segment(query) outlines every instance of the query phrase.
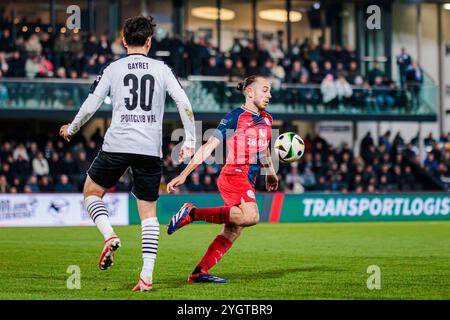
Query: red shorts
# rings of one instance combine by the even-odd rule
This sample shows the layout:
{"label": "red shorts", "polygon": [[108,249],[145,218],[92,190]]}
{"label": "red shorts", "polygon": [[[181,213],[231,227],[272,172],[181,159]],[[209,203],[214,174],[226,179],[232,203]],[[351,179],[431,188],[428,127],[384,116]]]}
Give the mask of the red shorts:
{"label": "red shorts", "polygon": [[218,178],[217,183],[218,189],[223,200],[224,200],[225,206],[232,206],[241,204],[241,199],[243,198],[245,202],[256,202],[255,191],[254,186],[250,183],[248,179],[245,175],[221,173]]}

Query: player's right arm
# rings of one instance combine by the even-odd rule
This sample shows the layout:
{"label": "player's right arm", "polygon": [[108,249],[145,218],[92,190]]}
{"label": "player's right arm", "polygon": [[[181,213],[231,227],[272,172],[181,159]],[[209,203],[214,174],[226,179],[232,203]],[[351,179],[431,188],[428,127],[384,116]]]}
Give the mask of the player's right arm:
{"label": "player's right arm", "polygon": [[175,187],[182,185],[191,172],[193,171],[209,157],[215,149],[219,146],[221,141],[216,137],[212,136],[208,141],[199,148],[184,170],[176,177],[169,182],[167,186],[167,192],[170,193],[175,190]]}
{"label": "player's right arm", "polygon": [[109,94],[111,83],[109,72],[109,69],[106,68],[101,71],[92,85],[88,96],[80,108],[77,114],[72,122],[68,124],[62,126],[59,133],[66,141],[70,141],[71,137],[87,122],[100,107],[108,94]]}
{"label": "player's right arm", "polygon": [[209,138],[207,142],[199,148],[185,169],[181,173],[180,175],[171,180],[167,186],[167,192],[170,193],[175,190],[175,186],[176,187],[183,184],[190,173],[199,165],[209,157],[217,146],[219,146],[221,142],[230,136],[233,135],[237,127],[238,116],[235,112],[230,112],[223,118],[214,132],[211,138]]}

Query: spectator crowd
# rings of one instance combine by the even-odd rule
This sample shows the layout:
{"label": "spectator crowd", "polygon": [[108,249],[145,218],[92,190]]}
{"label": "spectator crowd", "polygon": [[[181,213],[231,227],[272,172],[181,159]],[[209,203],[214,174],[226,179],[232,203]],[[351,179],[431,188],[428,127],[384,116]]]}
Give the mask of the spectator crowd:
{"label": "spectator crowd", "polygon": [[[380,63],[374,63],[364,76],[355,50],[349,46],[336,45],[332,48],[326,44],[316,44],[307,37],[303,42],[296,38],[288,55],[283,48],[282,41],[274,38],[261,40],[257,47],[248,39],[235,39],[231,48],[225,52],[219,51],[208,38],[200,36],[183,42],[178,36],[161,38],[154,36],[149,56],[165,61],[179,77],[186,78],[191,75],[198,75],[220,77],[228,81],[234,81],[252,74],[260,74],[271,78],[277,83],[313,85],[313,89],[303,88],[293,95],[294,104],[311,105],[315,108],[319,102],[332,109],[341,104],[361,105],[378,110],[389,109],[395,105],[407,107],[407,99],[404,88],[408,88],[411,98],[411,109],[419,107],[420,85],[423,81],[423,71],[404,49],[397,59],[400,72],[400,87],[386,75]],[[76,33],[68,30],[64,33],[47,33],[43,28],[37,33],[31,24],[25,33],[18,30],[18,36],[13,40],[10,28],[12,24],[4,23],[0,33],[0,77],[54,78],[73,79],[86,79],[96,76],[103,66],[127,54],[119,35],[111,41],[106,33],[101,35]]]}
{"label": "spectator crowd", "polygon": [[[347,144],[338,147],[330,144],[319,136],[305,136],[306,153],[299,162],[292,164],[281,164],[278,174],[280,183],[279,190],[290,193],[300,193],[305,191],[324,192],[347,192],[364,193],[421,190],[422,186],[412,167],[415,164],[443,183],[448,190],[450,186],[450,133],[435,139],[431,134],[424,141],[427,152],[425,160],[421,161],[418,149],[418,138],[408,143],[398,134],[391,140],[389,131],[375,142],[369,132],[362,141],[360,154],[356,155]],[[102,142],[102,137],[98,131],[86,141],[81,134],[69,145],[61,139],[48,136],[43,139],[20,141],[4,138],[0,140],[0,193],[74,192],[81,192],[86,176],[86,172],[97,154]],[[182,193],[197,192],[217,192],[216,180],[222,166],[209,160],[195,170],[178,192]],[[184,165],[175,165],[171,157],[175,144],[166,137],[164,144],[163,174],[160,185],[160,192],[165,194],[167,183],[182,170]],[[128,170],[110,191],[130,191],[132,182],[132,174]],[[265,191],[264,176],[257,176],[257,190]],[[405,161],[409,158],[412,162]]]}
{"label": "spectator crowd", "polygon": [[[448,189],[450,188],[450,134],[442,135],[438,141],[431,135],[424,140],[427,152],[426,159],[422,161],[419,153],[418,138],[414,138],[407,144],[398,132],[392,140],[388,131],[376,142],[368,132],[361,142],[359,155],[355,154],[348,144],[344,144],[339,148],[329,143],[319,136],[312,138],[306,135],[305,142],[307,151],[301,161],[292,165],[282,165],[279,176],[282,190],[286,192],[294,192],[313,191],[317,192],[366,193],[422,190],[421,178],[415,173],[414,167],[425,170],[434,178],[438,180]],[[263,181],[261,181],[260,189],[263,187]]]}

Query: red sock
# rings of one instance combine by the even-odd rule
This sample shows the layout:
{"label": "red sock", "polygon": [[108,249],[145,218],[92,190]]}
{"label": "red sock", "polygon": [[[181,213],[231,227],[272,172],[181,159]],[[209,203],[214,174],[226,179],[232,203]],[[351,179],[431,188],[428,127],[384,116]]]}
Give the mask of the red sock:
{"label": "red sock", "polygon": [[218,263],[224,254],[229,250],[233,243],[222,235],[218,235],[210,245],[207,250],[207,251],[198,265],[197,269],[200,267],[202,272],[207,272],[211,268],[217,263]]}
{"label": "red sock", "polygon": [[194,216],[194,220],[197,221],[199,220],[218,224],[228,224],[230,221],[230,213],[231,207],[227,207],[223,206],[224,207],[204,208],[195,208]]}

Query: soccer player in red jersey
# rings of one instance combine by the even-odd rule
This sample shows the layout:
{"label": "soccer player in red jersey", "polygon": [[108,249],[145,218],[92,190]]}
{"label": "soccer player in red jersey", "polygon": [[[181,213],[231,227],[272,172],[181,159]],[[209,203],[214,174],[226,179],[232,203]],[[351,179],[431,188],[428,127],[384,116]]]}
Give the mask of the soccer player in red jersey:
{"label": "soccer player in red jersey", "polygon": [[167,231],[169,235],[184,226],[194,221],[203,221],[224,225],[221,233],[216,237],[207,250],[203,258],[188,278],[188,282],[208,282],[223,283],[228,281],[209,274],[208,270],[213,267],[230,248],[234,242],[239,236],[243,228],[257,224],[259,220],[259,213],[255,195],[255,186],[256,176],[262,165],[266,170],[266,191],[275,191],[278,187],[278,179],[270,158],[269,145],[271,137],[272,116],[265,110],[271,97],[271,87],[269,81],[261,76],[249,76],[239,83],[237,89],[243,92],[245,99],[245,104],[231,111],[223,118],[212,136],[195,154],[185,169],[166,186],[169,193],[174,191],[176,187],[182,185],[190,173],[199,165],[209,157],[222,140],[226,140],[228,154],[217,183],[219,191],[224,201],[224,206],[211,208],[198,208],[189,203],[185,203],[181,209],[170,220]]}

